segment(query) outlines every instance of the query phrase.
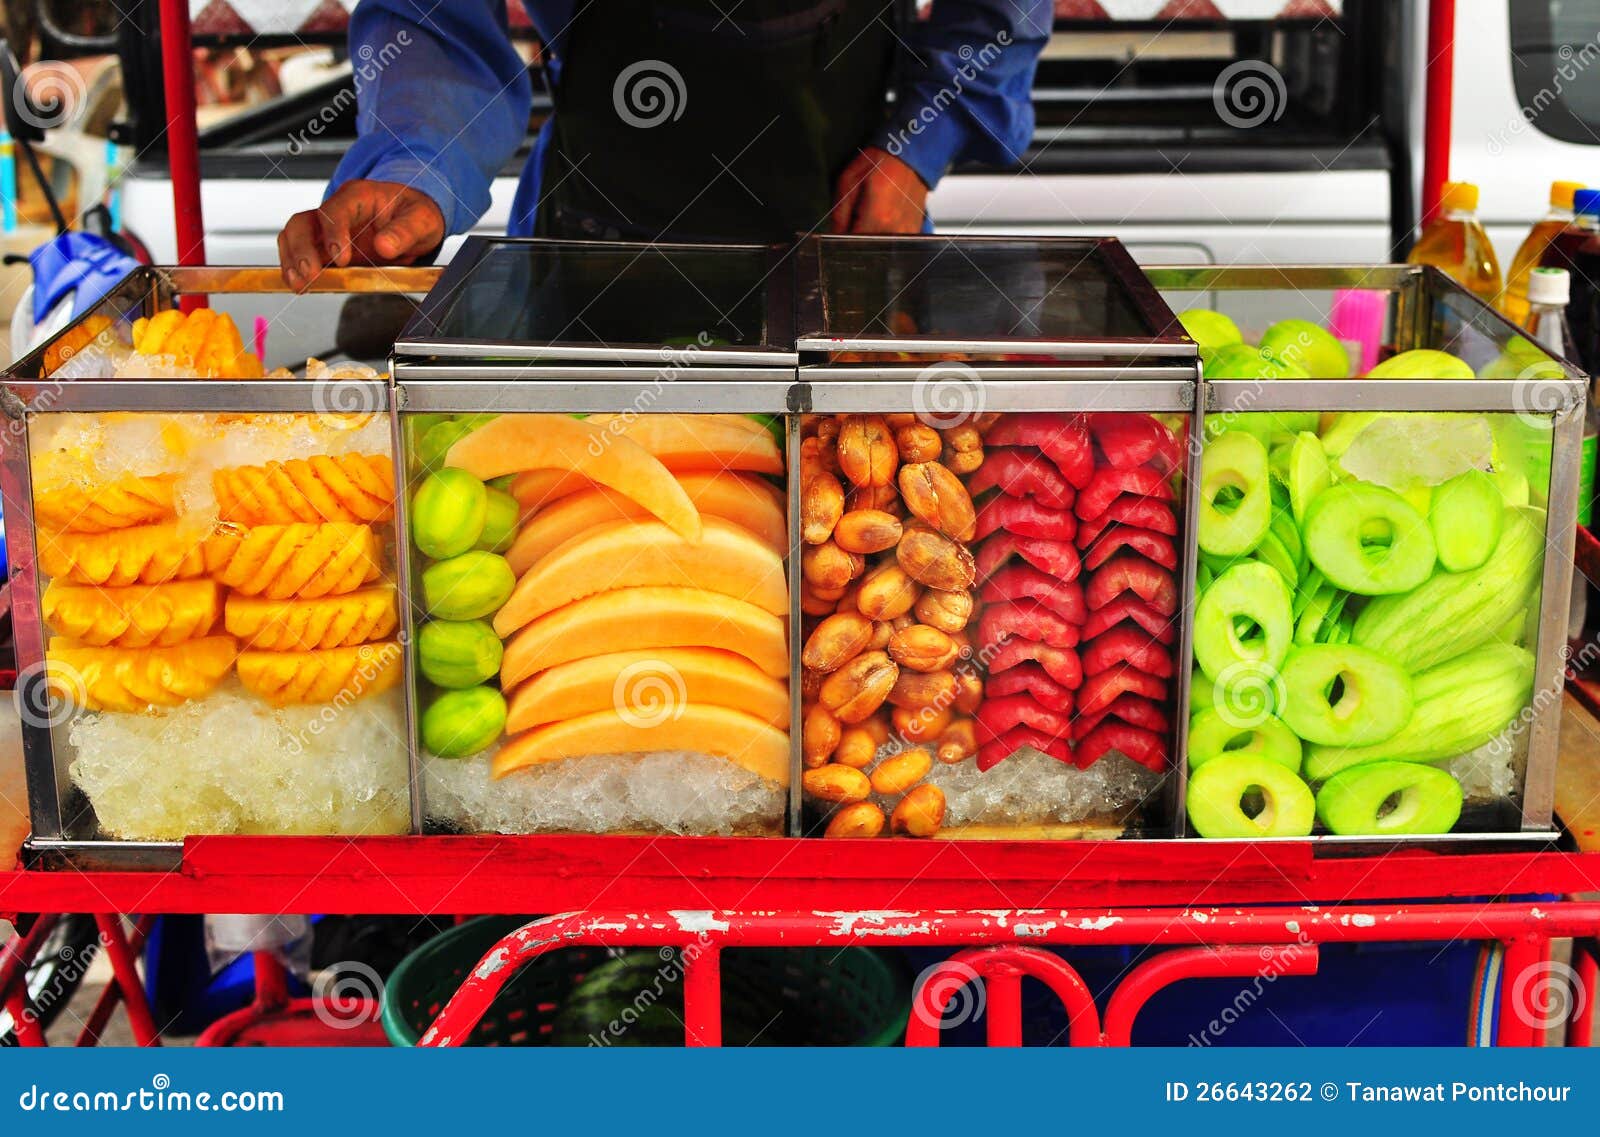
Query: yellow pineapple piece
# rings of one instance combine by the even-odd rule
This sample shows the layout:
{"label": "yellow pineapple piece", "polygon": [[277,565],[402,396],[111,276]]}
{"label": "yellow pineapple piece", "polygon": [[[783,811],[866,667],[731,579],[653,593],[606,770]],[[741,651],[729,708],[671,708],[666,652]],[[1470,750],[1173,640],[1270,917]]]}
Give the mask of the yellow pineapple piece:
{"label": "yellow pineapple piece", "polygon": [[240,683],[275,707],[297,704],[342,703],[389,689],[401,679],[403,652],[398,641],[385,642],[312,651],[288,652],[242,651],[237,659]]}
{"label": "yellow pineapple piece", "polygon": [[228,673],[238,653],[236,642],[229,636],[211,636],[166,647],[145,648],[93,647],[57,636],[48,643],[46,655],[53,682],[89,710],[139,713],[154,707],[169,707],[210,694]]}
{"label": "yellow pineapple piece", "polygon": [[126,648],[166,647],[209,634],[223,612],[223,589],[209,580],[178,581],[164,584],[109,587],[68,584],[57,578],[49,583],[41,598],[43,620],[52,631],[86,646],[114,646]]}
{"label": "yellow pineapple piece", "polygon": [[249,649],[276,652],[308,651],[357,645],[392,635],[399,621],[396,594],[393,585],[382,584],[340,596],[303,600],[272,600],[233,595],[226,600],[225,619],[227,631]]}
{"label": "yellow pineapple piece", "polygon": [[331,522],[319,524],[297,523],[258,526],[246,529],[225,525],[204,543],[206,568],[215,580],[247,596],[261,596],[275,600],[343,595],[379,577],[381,551],[377,535],[369,525]]}
{"label": "yellow pineapple piece", "polygon": [[98,337],[109,332],[111,321],[109,317],[97,314],[89,317],[82,323],[68,330],[55,340],[45,351],[43,362],[43,375],[49,377],[69,359]]}
{"label": "yellow pineapple piece", "polygon": [[262,365],[259,358],[245,349],[231,316],[204,308],[199,308],[187,313],[174,309],[135,321],[132,334],[134,351],[147,356],[171,356],[179,365],[190,367],[206,378],[249,379],[262,377]]}
{"label": "yellow pineapple piece", "polygon": [[34,499],[34,515],[37,524],[44,528],[80,533],[100,533],[167,520],[174,517],[173,474],[143,477],[130,475],[93,488],[73,485],[37,492]]}
{"label": "yellow pineapple piece", "polygon": [[221,520],[249,525],[328,521],[339,522],[383,522],[393,516],[394,487],[392,459],[383,454],[345,454],[222,469],[215,472],[213,482]]}
{"label": "yellow pineapple piece", "polygon": [[187,534],[180,534],[176,522],[121,528],[98,534],[50,532],[42,529],[38,534],[38,567],[42,575],[79,584],[121,586],[136,584],[153,584],[203,577],[208,568],[200,545]]}

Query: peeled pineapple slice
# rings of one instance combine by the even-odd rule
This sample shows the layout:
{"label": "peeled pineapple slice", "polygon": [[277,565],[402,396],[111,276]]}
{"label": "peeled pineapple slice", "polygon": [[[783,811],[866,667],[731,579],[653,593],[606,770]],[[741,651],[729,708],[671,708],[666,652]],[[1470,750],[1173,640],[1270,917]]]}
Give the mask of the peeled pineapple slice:
{"label": "peeled pineapple slice", "polygon": [[209,634],[223,611],[223,589],[213,581],[201,580],[172,582],[167,584],[106,587],[67,584],[58,579],[48,585],[41,598],[43,620],[54,631],[85,646],[113,646],[125,648],[166,647]]}
{"label": "peeled pineapple slice", "polygon": [[134,322],[132,337],[135,352],[149,356],[170,356],[181,366],[192,368],[203,377],[229,379],[254,379],[263,376],[260,358],[245,350],[236,326],[229,315],[200,308],[187,313],[173,308]]}
{"label": "peeled pineapple slice", "polygon": [[38,534],[38,568],[45,577],[62,579],[79,584],[122,586],[134,584],[157,584],[169,581],[198,578],[207,574],[207,563],[198,544],[189,534],[180,534],[176,522],[121,528],[98,534],[64,533],[41,530]]}
{"label": "peeled pineapple slice", "polygon": [[247,596],[261,596],[275,600],[343,595],[354,591],[380,575],[380,545],[374,530],[366,525],[347,523],[292,523],[243,529],[225,526],[204,543],[206,568],[214,579]]}
{"label": "peeled pineapple slice", "polygon": [[348,454],[335,457],[324,455],[254,466],[241,466],[216,471],[213,482],[221,520],[250,525],[277,524],[295,522],[381,522],[393,516],[394,487],[392,459],[383,454]]}
{"label": "peeled pineapple slice", "polygon": [[307,651],[356,645],[389,637],[399,623],[395,589],[387,584],[362,589],[346,595],[307,600],[272,600],[233,595],[226,602],[225,615],[226,629],[247,648],[273,652]]}
{"label": "peeled pineapple slice", "polygon": [[99,533],[168,520],[175,516],[173,491],[174,475],[129,476],[92,488],[70,485],[35,493],[34,514],[37,524],[44,528],[79,533]]}
{"label": "peeled pineapple slice", "polygon": [[227,674],[237,655],[237,645],[230,636],[211,636],[167,647],[151,648],[92,647],[61,637],[52,638],[46,652],[52,680],[89,710],[139,713],[154,707],[169,707],[210,694]]}
{"label": "peeled pineapple slice", "polygon": [[244,687],[273,705],[343,703],[392,688],[401,678],[403,652],[397,640],[379,643],[304,652],[243,651],[238,658],[238,675]]}

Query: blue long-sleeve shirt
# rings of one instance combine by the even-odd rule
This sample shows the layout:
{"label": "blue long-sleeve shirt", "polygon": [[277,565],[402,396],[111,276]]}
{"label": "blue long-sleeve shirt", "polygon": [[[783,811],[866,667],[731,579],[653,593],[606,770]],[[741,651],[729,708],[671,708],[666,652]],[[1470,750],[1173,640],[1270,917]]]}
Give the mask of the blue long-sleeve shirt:
{"label": "blue long-sleeve shirt", "polygon": [[[357,140],[340,161],[327,191],[358,177],[399,182],[424,191],[440,205],[450,234],[466,232],[489,208],[489,186],[525,136],[533,97],[528,71],[509,38],[504,0],[359,0],[348,28],[358,97]],[[936,0],[928,18],[915,24],[906,35],[907,72],[890,120],[871,144],[887,150],[911,166],[931,189],[953,165],[969,161],[1001,166],[1017,163],[1031,140],[1034,120],[1030,96],[1038,55],[1051,30],[1051,0]],[[576,0],[526,0],[525,7],[549,53],[552,81],[558,81],[564,33],[573,18]],[[508,228],[513,235],[531,233],[550,130],[547,122],[522,173]]]}

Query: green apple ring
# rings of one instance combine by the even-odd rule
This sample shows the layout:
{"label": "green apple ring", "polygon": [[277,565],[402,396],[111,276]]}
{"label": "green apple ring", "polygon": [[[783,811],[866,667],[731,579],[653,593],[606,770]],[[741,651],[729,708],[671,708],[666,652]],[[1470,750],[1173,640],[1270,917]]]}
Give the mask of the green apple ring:
{"label": "green apple ring", "polygon": [[1282,666],[1283,701],[1277,715],[1303,740],[1324,745],[1368,745],[1380,743],[1396,733],[1408,722],[1414,705],[1410,674],[1380,654],[1357,645],[1325,645],[1299,646],[1289,653]]}
{"label": "green apple ring", "polygon": [[[1206,762],[1188,776],[1185,808],[1195,831],[1205,838],[1248,838],[1308,836],[1314,826],[1316,807],[1315,799],[1306,783],[1284,765],[1256,755],[1226,753]],[[1247,806],[1259,803],[1259,810],[1247,812]]]}
{"label": "green apple ring", "polygon": [[1433,572],[1436,556],[1433,534],[1425,518],[1399,495],[1383,487],[1359,482],[1347,482],[1330,488],[1317,495],[1308,509],[1305,526],[1306,547],[1311,560],[1330,582],[1347,591],[1369,596],[1407,592],[1423,583]]}
{"label": "green apple ring", "polygon": [[1351,767],[1328,779],[1316,795],[1316,812],[1328,829],[1340,836],[1443,834],[1449,832],[1459,819],[1463,798],[1462,788],[1453,776],[1435,767],[1411,762],[1379,761]]}
{"label": "green apple ring", "polygon": [[1225,710],[1214,708],[1197,713],[1191,722],[1188,739],[1189,768],[1193,769],[1224,755],[1244,754],[1267,759],[1295,772],[1299,771],[1302,759],[1301,740],[1277,717],[1266,713],[1242,728]]}
{"label": "green apple ring", "polygon": [[1194,619],[1194,654],[1202,670],[1214,680],[1226,680],[1230,669],[1245,663],[1270,672],[1276,671],[1291,647],[1293,625],[1289,589],[1280,575],[1266,564],[1251,561],[1237,564],[1217,577],[1196,603]]}
{"label": "green apple ring", "polygon": [[1229,430],[1205,445],[1202,461],[1198,545],[1204,551],[1218,557],[1241,556],[1254,549],[1268,529],[1271,521],[1271,499],[1267,452],[1260,440],[1248,433]]}

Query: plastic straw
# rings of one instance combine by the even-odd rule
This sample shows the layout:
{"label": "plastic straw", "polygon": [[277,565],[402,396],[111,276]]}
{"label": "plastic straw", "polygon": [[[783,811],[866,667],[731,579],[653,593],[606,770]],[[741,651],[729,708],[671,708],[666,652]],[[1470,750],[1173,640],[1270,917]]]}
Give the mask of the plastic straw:
{"label": "plastic straw", "polygon": [[1384,293],[1372,290],[1341,290],[1336,293],[1332,305],[1328,327],[1331,334],[1355,349],[1355,374],[1363,375],[1377,364],[1381,351],[1387,313],[1387,298]]}
{"label": "plastic straw", "polygon": [[267,317],[257,315],[254,320],[253,329],[254,346],[257,357],[264,362],[266,357],[266,341],[269,324]]}
{"label": "plastic straw", "polygon": [[6,234],[15,233],[18,227],[17,204],[17,176],[14,140],[9,132],[0,128],[0,226]]}

